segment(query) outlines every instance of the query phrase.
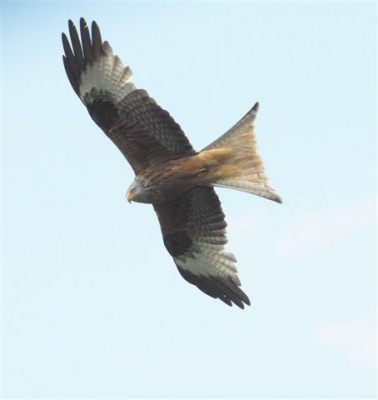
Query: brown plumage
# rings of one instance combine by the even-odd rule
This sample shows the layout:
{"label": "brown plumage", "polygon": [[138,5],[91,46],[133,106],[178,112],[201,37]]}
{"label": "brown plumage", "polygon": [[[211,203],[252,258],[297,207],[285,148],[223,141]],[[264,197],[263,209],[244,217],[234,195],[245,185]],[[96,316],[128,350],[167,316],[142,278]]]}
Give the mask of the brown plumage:
{"label": "brown plumage", "polygon": [[114,56],[108,41],[103,43],[98,25],[93,21],[91,35],[85,20],[80,18],[80,38],[74,24],[69,20],[69,29],[71,44],[63,32],[62,36],[64,51],[63,62],[69,80],[74,90],[86,107],[92,118],[119,149],[131,165],[136,175],[127,195],[128,200],[152,204],[157,214],[161,227],[164,243],[182,276],[209,296],[219,299],[230,306],[234,303],[241,308],[250,303],[246,294],[241,290],[234,255],[223,250],[227,242],[225,217],[213,186],[221,186],[244,191],[281,202],[280,198],[269,185],[262,161],[257,152],[254,130],[254,122],[258,108],[258,103],[231,129],[201,152],[196,152],[180,127],[167,112],[160,107],[144,90],[137,89],[133,83],[131,68],[124,67],[118,56]]}

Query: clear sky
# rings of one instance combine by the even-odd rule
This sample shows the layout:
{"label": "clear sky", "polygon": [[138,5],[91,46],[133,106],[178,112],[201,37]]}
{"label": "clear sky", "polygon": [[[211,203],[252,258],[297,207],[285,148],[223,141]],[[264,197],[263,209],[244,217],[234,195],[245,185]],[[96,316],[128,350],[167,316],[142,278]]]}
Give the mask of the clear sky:
{"label": "clear sky", "polygon": [[[376,192],[377,28],[376,5],[372,3],[131,3],[2,3],[2,142],[3,146],[2,391],[3,398],[120,398],[370,398],[376,396]],[[134,176],[123,156],[93,122],[69,85],[62,63],[61,31],[66,31],[69,17],[77,23],[81,16],[98,22],[103,35],[123,61],[133,69],[136,86],[146,89],[180,124],[197,150],[203,148],[237,122],[258,100],[260,104],[257,126],[258,144],[272,185],[283,198],[283,206],[239,191],[218,190],[228,222],[229,250],[236,253],[242,286],[253,303],[243,311],[207,297],[182,279],[163,245],[157,218],[149,205],[128,204],[124,195]]]}

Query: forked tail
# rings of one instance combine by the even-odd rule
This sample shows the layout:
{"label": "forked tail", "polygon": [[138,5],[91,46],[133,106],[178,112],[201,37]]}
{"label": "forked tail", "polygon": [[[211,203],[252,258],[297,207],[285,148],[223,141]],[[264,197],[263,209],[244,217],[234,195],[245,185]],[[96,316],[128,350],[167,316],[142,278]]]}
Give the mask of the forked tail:
{"label": "forked tail", "polygon": [[254,123],[259,106],[257,102],[252,109],[235,125],[223,135],[200,152],[199,156],[209,154],[228,155],[223,157],[218,170],[210,184],[216,186],[234,189],[257,195],[277,202],[282,203],[280,196],[270,187],[265,171],[263,163],[257,151],[257,145],[254,130]]}

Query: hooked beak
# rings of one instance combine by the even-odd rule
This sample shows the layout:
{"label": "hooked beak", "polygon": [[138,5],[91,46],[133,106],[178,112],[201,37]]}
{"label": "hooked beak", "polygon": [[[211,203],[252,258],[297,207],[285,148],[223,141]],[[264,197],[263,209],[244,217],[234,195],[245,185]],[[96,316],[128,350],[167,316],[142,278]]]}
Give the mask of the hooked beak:
{"label": "hooked beak", "polygon": [[129,203],[131,203],[132,199],[133,199],[133,195],[129,193],[126,195],[126,197]]}

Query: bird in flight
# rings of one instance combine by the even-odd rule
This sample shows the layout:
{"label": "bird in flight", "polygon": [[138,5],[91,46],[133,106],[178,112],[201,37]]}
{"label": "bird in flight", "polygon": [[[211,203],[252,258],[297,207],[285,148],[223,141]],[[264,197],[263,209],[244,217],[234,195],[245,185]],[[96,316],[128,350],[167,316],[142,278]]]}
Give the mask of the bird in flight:
{"label": "bird in flight", "polygon": [[126,195],[128,201],[152,204],[159,221],[165,246],[183,278],[209,296],[219,299],[231,307],[233,303],[243,309],[245,304],[250,305],[249,297],[241,290],[235,255],[224,250],[227,242],[225,217],[218,197],[214,190],[215,186],[234,189],[250,193],[281,203],[281,199],[269,185],[262,160],[257,151],[254,123],[259,106],[258,102],[236,125],[200,152],[195,151],[181,128],[167,111],[163,110],[145,90],[137,88],[133,83],[131,68],[123,65],[119,57],[114,54],[108,42],[102,40],[98,25],[93,21],[90,31],[85,20],[80,18],[80,37],[73,21],[69,21],[70,43],[66,35],[62,34],[64,52],[63,61],[68,78],[75,92],[86,107],[91,117],[120,150],[134,170],[135,178]]}

